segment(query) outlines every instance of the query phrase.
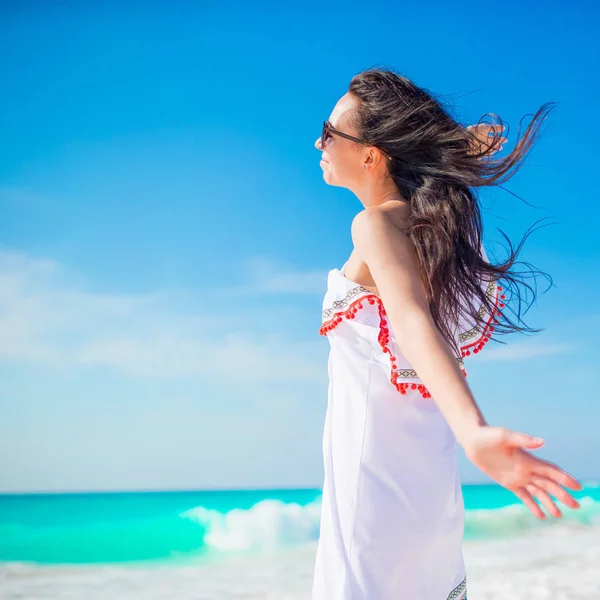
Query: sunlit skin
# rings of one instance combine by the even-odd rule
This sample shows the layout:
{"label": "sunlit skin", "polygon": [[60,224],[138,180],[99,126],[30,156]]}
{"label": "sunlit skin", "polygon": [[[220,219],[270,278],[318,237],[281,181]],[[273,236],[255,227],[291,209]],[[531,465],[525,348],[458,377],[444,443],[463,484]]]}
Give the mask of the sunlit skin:
{"label": "sunlit skin", "polygon": [[[435,325],[429,309],[415,251],[403,228],[403,219],[410,208],[390,177],[386,177],[388,160],[377,147],[357,143],[332,133],[322,149],[318,138],[314,146],[322,152],[321,165],[325,182],[330,185],[347,188],[355,194],[365,208],[353,219],[351,231],[354,248],[347,267],[353,266],[354,276],[346,269],[346,276],[380,296],[394,332],[404,355],[416,371],[431,394],[470,461],[493,480],[511,491],[540,519],[547,518],[536,499],[556,518],[563,516],[551,494],[570,508],[580,508],[579,502],[564,488],[579,490],[583,488],[579,481],[556,465],[533,455],[530,451],[541,448],[545,441],[527,434],[488,424],[477,404],[450,347]],[[360,138],[362,134],[354,128],[351,116],[357,100],[347,92],[336,104],[328,120],[335,129]],[[483,124],[471,129],[483,145],[493,132],[498,140],[489,153],[499,150],[507,138],[497,138],[502,126]]]}

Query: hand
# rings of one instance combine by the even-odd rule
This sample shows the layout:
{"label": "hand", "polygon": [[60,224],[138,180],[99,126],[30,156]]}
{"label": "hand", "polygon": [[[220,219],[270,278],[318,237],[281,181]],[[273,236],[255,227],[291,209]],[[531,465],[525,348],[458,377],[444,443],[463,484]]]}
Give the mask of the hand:
{"label": "hand", "polygon": [[500,427],[491,427],[486,425],[478,428],[469,441],[465,448],[467,456],[476,466],[499,484],[513,492],[531,511],[537,518],[546,519],[545,514],[533,498],[534,495],[545,506],[552,516],[561,518],[562,514],[548,493],[549,492],[566,505],[575,509],[580,507],[579,503],[560,485],[580,491],[584,486],[553,463],[537,458],[523,448],[538,449],[545,443],[543,439],[537,438]]}
{"label": "hand", "polygon": [[495,124],[481,123],[477,125],[470,125],[466,129],[476,137],[472,141],[472,147],[471,154],[484,154],[485,157],[501,150],[503,146],[507,141],[507,137],[498,137],[498,135],[504,131],[505,126],[500,124]]}

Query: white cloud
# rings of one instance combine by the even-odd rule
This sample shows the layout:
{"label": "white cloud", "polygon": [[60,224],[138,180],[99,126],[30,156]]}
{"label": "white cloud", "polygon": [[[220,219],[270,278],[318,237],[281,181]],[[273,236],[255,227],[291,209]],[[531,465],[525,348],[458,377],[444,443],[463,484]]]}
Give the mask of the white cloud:
{"label": "white cloud", "polygon": [[238,295],[242,297],[246,295],[288,295],[323,294],[325,289],[327,273],[321,270],[301,271],[287,268],[278,261],[261,257],[251,257],[246,262],[247,282],[241,284],[237,284],[233,287],[220,288],[213,290],[220,295]]}
{"label": "white cloud", "polygon": [[577,351],[577,345],[566,343],[549,343],[536,340],[532,341],[508,342],[506,346],[487,347],[478,355],[478,360],[491,361],[508,361],[532,359],[544,356],[567,354]]}
{"label": "white cloud", "polygon": [[[16,252],[0,252],[0,360],[33,362],[56,368],[72,368],[85,365],[102,365],[139,378],[163,378],[189,376],[226,377],[228,381],[251,381],[255,382],[320,380],[323,376],[322,358],[325,347],[318,335],[320,311],[315,315],[315,340],[292,339],[279,332],[257,335],[248,329],[253,321],[253,309],[240,304],[234,313],[220,310],[214,299],[220,291],[216,290],[209,297],[184,290],[180,292],[164,290],[137,294],[113,294],[80,290],[61,265],[53,260],[33,258]],[[250,283],[237,288],[237,295],[254,291],[263,293],[324,291],[324,274],[312,273],[303,278],[294,273],[277,272],[272,262],[260,261],[250,267]],[[178,304],[188,304],[191,296],[195,312],[178,310]],[[234,294],[234,288],[226,288],[226,295]]]}
{"label": "white cloud", "polygon": [[[317,334],[320,314],[315,314],[315,340],[289,339],[290,331],[255,334],[248,328],[266,308],[237,304],[234,311],[221,310],[215,298],[244,298],[250,295],[303,295],[323,292],[327,275],[321,271],[305,272],[285,270],[276,262],[262,258],[249,259],[245,284],[211,290],[210,296],[185,290],[161,290],[138,294],[91,292],[80,289],[63,265],[51,259],[30,257],[16,252],[0,251],[0,361],[27,361],[57,368],[69,368],[88,365],[102,365],[139,378],[166,378],[188,376],[212,376],[252,382],[319,380],[323,375],[322,360],[326,349]],[[577,349],[571,344],[524,340],[486,349],[478,356],[483,361],[513,361],[567,353]],[[282,319],[289,308],[272,308]],[[179,309],[183,304],[194,307],[194,312]]]}

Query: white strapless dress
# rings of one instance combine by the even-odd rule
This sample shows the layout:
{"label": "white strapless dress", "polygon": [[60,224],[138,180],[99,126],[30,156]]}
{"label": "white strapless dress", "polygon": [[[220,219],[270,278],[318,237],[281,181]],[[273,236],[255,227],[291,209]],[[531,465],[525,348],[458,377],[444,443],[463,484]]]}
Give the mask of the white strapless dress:
{"label": "white strapless dress", "polygon": [[[329,271],[320,333],[330,341],[328,403],[323,437],[324,479],[321,520],[312,593],[313,600],[467,600],[466,572],[462,552],[464,525],[464,506],[457,465],[457,442],[443,415],[415,372],[401,354],[380,299],[363,287],[345,277],[342,268]],[[463,368],[463,357],[480,350],[489,338],[496,315],[491,315],[485,327],[458,326],[456,332],[462,356],[456,359]],[[498,292],[502,289],[492,283],[485,289],[499,306]]]}

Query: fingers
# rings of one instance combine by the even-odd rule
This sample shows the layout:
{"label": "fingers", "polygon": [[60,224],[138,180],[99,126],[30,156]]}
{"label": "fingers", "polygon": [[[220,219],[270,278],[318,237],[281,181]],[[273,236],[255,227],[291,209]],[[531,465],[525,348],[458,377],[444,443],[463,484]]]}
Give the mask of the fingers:
{"label": "fingers", "polygon": [[532,483],[525,486],[526,489],[531,495],[536,497],[546,508],[551,515],[557,518],[562,517],[562,513],[554,501],[546,491],[542,489]]}
{"label": "fingers", "polygon": [[563,516],[561,511],[558,507],[553,499],[548,492],[552,493],[559,499],[572,508],[579,508],[579,503],[555,483],[541,478],[534,478],[533,482],[512,491],[530,510],[537,518],[544,519],[547,517],[534,499],[534,497],[538,499],[552,516],[559,518]]}
{"label": "fingers", "polygon": [[498,138],[494,137],[488,137],[486,138],[481,138],[483,143],[487,144],[490,149],[499,150],[501,149],[503,145],[507,142],[507,138],[505,137]]}
{"label": "fingers", "polygon": [[507,127],[500,124],[478,123],[480,124],[467,126],[467,130],[476,138],[471,143],[472,148],[470,153],[488,157],[502,150],[503,146],[509,140],[501,134]]}
{"label": "fingers", "polygon": [[507,444],[514,447],[532,448],[535,449],[539,448],[544,445],[545,441],[541,438],[537,438],[527,434],[513,431],[508,432]]}
{"label": "fingers", "polygon": [[542,510],[532,497],[531,493],[524,488],[518,488],[512,491],[531,511],[535,516],[541,519],[545,519],[546,517]]}
{"label": "fingers", "polygon": [[505,125],[495,125],[482,123],[477,125],[468,127],[472,131],[481,142],[491,142],[495,145],[498,144],[502,145],[508,141],[506,136],[499,136],[505,129]]}
{"label": "fingers", "polygon": [[580,508],[580,503],[560,485],[574,489],[582,489],[581,483],[552,463],[537,458],[529,454],[533,463],[529,482],[514,492],[530,509],[537,518],[545,518],[542,511],[533,498],[537,498],[551,515],[558,518],[562,517],[562,513],[556,504],[550,493],[567,506],[574,509]]}
{"label": "fingers", "polygon": [[542,464],[536,464],[534,470],[535,474],[542,476],[559,483],[563,486],[571,489],[578,490],[583,489],[583,485],[576,479],[561,469],[556,465],[548,461],[542,461],[538,459],[536,461]]}
{"label": "fingers", "polygon": [[506,126],[502,124],[483,123],[479,123],[479,124],[469,126],[469,128],[482,129],[498,131],[500,131],[504,130]]}
{"label": "fingers", "polygon": [[495,135],[504,131],[506,127],[503,125],[495,124],[479,123],[481,124],[469,127],[475,130],[475,133],[479,136],[486,137],[491,134]]}
{"label": "fingers", "polygon": [[532,479],[532,483],[539,488],[543,489],[550,493],[563,503],[571,508],[575,509],[580,507],[579,502],[560,486],[555,482],[549,479],[541,477],[534,477]]}

